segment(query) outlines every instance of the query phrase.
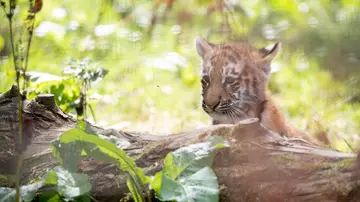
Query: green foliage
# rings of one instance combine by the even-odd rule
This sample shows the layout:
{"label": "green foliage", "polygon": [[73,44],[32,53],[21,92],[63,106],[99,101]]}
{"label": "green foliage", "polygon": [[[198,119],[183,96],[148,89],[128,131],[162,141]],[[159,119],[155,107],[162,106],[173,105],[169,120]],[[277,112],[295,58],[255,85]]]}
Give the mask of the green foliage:
{"label": "green foliage", "polygon": [[127,156],[125,152],[112,143],[97,136],[95,132],[90,129],[84,122],[80,122],[78,127],[65,132],[56,140],[52,143],[51,148],[54,154],[64,167],[66,169],[70,171],[76,171],[82,155],[86,155],[99,160],[108,161],[117,166],[121,170],[126,172],[130,175],[127,183],[131,192],[136,196],[137,201],[144,201],[144,184],[149,182],[150,178],[144,175],[143,170],[137,167],[133,159]]}
{"label": "green foliage", "polygon": [[69,200],[87,194],[91,189],[91,184],[89,183],[88,176],[85,174],[76,173],[72,173],[60,167],[56,167],[53,172],[57,173],[56,174],[56,175],[50,175],[55,178],[51,180],[49,180],[53,182],[53,181],[57,179],[57,192],[65,198],[65,200]]}
{"label": "green foliage", "polygon": [[[55,167],[54,169],[45,174],[41,180],[36,182],[32,184],[21,186],[21,199],[26,202],[33,201],[36,197],[37,201],[45,201],[49,202],[54,201],[65,201],[72,200],[76,199],[80,197],[84,199],[84,198],[91,188],[91,185],[88,180],[88,176],[84,174],[75,173],[71,173],[63,168],[61,167]],[[0,201],[5,202],[14,201],[16,192],[15,189],[11,188],[0,187]],[[42,190],[45,186],[47,188]]]}
{"label": "green foliage", "polygon": [[[142,170],[136,167],[135,162],[130,157],[126,156],[126,153],[122,150],[118,148],[113,144],[107,141],[102,139],[94,134],[88,134],[83,130],[79,128],[75,128],[65,132],[56,140],[52,144],[52,151],[55,151],[55,156],[59,157],[63,164],[65,168],[69,170],[73,170],[76,168],[81,156],[83,151],[87,155],[100,160],[105,160],[109,161],[115,165],[120,169],[129,173],[133,179],[137,179],[138,182],[144,183],[148,182],[148,178],[144,175]],[[64,165],[64,164],[65,161],[70,162]]]}
{"label": "green foliage", "polygon": [[28,72],[30,79],[28,91],[28,98],[31,99],[35,98],[38,95],[42,93],[48,93],[53,94],[56,104],[64,111],[68,113],[73,112],[77,105],[80,94],[80,87],[76,83],[73,78],[62,78],[54,75],[41,73],[37,72]]}
{"label": "green foliage", "polygon": [[127,185],[131,194],[132,197],[135,202],[143,202],[144,200],[143,196],[142,195],[140,190],[138,190],[137,186],[136,188],[136,183],[132,177],[131,179],[131,177],[127,179]]}
{"label": "green foliage", "polygon": [[[116,146],[125,145],[121,141],[113,137],[111,138],[99,136],[84,122],[79,122],[78,127],[69,130],[65,132],[56,140],[52,144],[51,148],[54,154],[68,172],[76,171],[79,162],[83,155],[86,155],[96,159],[108,161],[112,163],[122,170],[128,173],[127,185],[133,197],[134,201],[145,201],[144,192],[145,194],[145,184],[150,183],[157,195],[162,200],[195,201],[217,201],[218,197],[218,186],[217,179],[211,168],[214,152],[217,149],[230,146],[225,140],[219,137],[213,137],[207,142],[192,145],[177,150],[167,155],[164,161],[164,167],[162,171],[156,174],[153,180],[149,177],[144,175],[144,171],[136,166],[135,162],[122,150]],[[168,187],[176,187],[181,189],[172,190]],[[87,184],[84,184],[85,188],[87,188]],[[62,196],[65,193],[60,192]],[[82,179],[85,180],[85,175]]]}
{"label": "green foliage", "polygon": [[181,177],[176,180],[174,180],[167,176],[161,173],[157,173],[154,180],[152,184],[156,192],[158,198],[162,201],[168,201],[189,202],[217,202],[219,199],[219,188],[217,178],[214,172],[209,167],[205,167],[191,175]]}
{"label": "green foliage", "polygon": [[[152,178],[145,175],[143,170],[137,167],[133,159],[127,156],[121,148],[127,145],[126,141],[113,137],[108,137],[97,134],[89,125],[82,121],[79,121],[77,127],[66,131],[51,143],[51,149],[54,155],[62,165],[52,169],[48,172],[38,181],[32,184],[21,187],[21,196],[22,200],[27,201],[37,200],[38,201],[67,201],[71,200],[80,201],[90,201],[89,194],[91,186],[87,175],[82,173],[76,173],[79,162],[85,155],[103,161],[108,161],[115,165],[121,170],[128,173],[127,185],[134,201],[139,202],[151,201],[145,197],[149,195],[145,189],[145,184],[151,184],[152,189],[154,189],[157,197],[163,201],[175,200],[180,202],[183,201],[218,201],[219,189],[216,174],[210,169],[213,159],[215,150],[229,146],[228,142],[224,139],[216,136],[210,137],[207,142],[200,143],[187,146],[170,153],[166,157],[164,161],[164,168]],[[0,187],[0,198],[4,201],[12,201],[15,197],[15,189]]]}
{"label": "green foliage", "polygon": [[[85,58],[79,61],[73,58],[68,58],[66,65],[63,71],[64,76],[60,77],[55,75],[38,72],[27,72],[30,85],[27,90],[29,99],[31,99],[42,93],[50,93],[54,95],[55,101],[58,106],[67,113],[76,112],[79,117],[83,117],[83,110],[90,107],[88,97],[88,93],[92,83],[97,83],[107,75],[108,71],[102,67],[100,67],[98,63],[94,63],[90,58]],[[81,108],[82,110],[77,110]]]}
{"label": "green foliage", "polygon": [[[135,201],[145,201],[143,194],[145,184],[150,182],[158,197],[162,200],[168,200],[189,201],[193,200],[200,201],[207,201],[205,200],[216,201],[218,198],[218,189],[217,178],[210,168],[212,161],[215,149],[221,148],[230,146],[224,139],[217,137],[213,137],[209,142],[201,143],[182,148],[167,155],[164,161],[164,167],[162,171],[156,174],[153,182],[149,177],[145,176],[143,170],[137,167],[132,159],[126,156],[125,152],[118,148],[112,143],[99,137],[83,122],[79,122],[78,127],[65,132],[57,140],[52,143],[52,150],[54,154],[68,171],[76,170],[79,161],[82,155],[87,155],[100,160],[106,160],[111,162],[123,171],[128,172],[129,176],[127,183],[129,189]],[[168,187],[176,186],[183,191],[178,193]],[[117,139],[117,145],[121,145]]]}
{"label": "green foliage", "polygon": [[[109,125],[125,121],[130,123],[127,129],[157,133],[171,133],[193,129],[201,125],[208,124],[209,118],[200,108],[200,70],[199,59],[196,55],[193,42],[195,36],[200,35],[215,43],[230,40],[246,39],[258,48],[280,40],[283,46],[282,52],[274,61],[270,84],[270,92],[282,110],[294,125],[315,135],[320,130],[328,131],[332,147],[344,151],[356,150],[359,146],[360,110],[359,47],[359,22],[358,11],[360,6],[352,1],[313,1],[309,0],[299,1],[227,1],[226,9],[218,6],[217,1],[199,0],[187,1],[177,1],[170,7],[162,5],[172,1],[98,1],[94,0],[82,1],[71,1],[53,0],[45,2],[44,7],[36,17],[28,70],[30,85],[27,91],[30,99],[41,93],[51,93],[55,95],[56,103],[66,112],[77,112],[78,108],[85,105],[84,113],[91,110],[86,104],[96,112],[98,122]],[[118,157],[124,154],[106,150],[108,145],[96,146],[98,139],[86,143],[83,139],[62,144],[59,140],[60,149],[53,145],[53,151],[68,172],[75,173],[80,159],[85,155],[94,156],[117,164],[121,168]],[[166,191],[162,191],[163,197],[175,196],[181,198],[185,185],[177,180],[181,178],[187,179],[199,173],[211,173],[195,163],[178,165],[175,155],[169,154],[165,162],[166,169],[157,175],[155,186],[165,189],[161,183],[165,182],[174,187],[183,187],[174,195]],[[7,91],[13,83],[16,75],[13,68],[8,24],[0,23],[0,93]],[[13,18],[17,38],[23,33],[23,38],[27,37],[21,24],[28,14],[28,0],[19,0],[16,14]],[[105,137],[97,135],[84,126],[85,134],[80,132],[80,138],[92,136],[114,144],[119,148],[123,148],[130,143],[113,137]],[[142,200],[138,188],[138,181],[130,176],[127,184],[136,201]],[[26,43],[17,40],[16,49],[21,50],[18,58],[23,66]],[[63,197],[56,191],[39,196],[55,200]],[[111,73],[107,74],[96,62],[101,62]],[[0,15],[0,22],[6,23],[6,15]],[[153,16],[159,16],[155,24],[151,24]],[[90,95],[96,96],[97,102],[91,101]],[[154,2],[161,2],[157,10]],[[187,173],[194,166],[197,171]],[[69,132],[79,133],[79,128]],[[106,75],[106,81],[98,81]],[[95,63],[85,58],[92,58]],[[137,169],[132,174],[137,175]]]}
{"label": "green foliage", "polygon": [[163,201],[170,201],[175,200],[179,202],[192,201],[218,201],[219,188],[216,175],[211,169],[211,167],[215,151],[217,149],[230,146],[227,141],[220,137],[214,136],[208,142],[200,143],[181,148],[167,155],[164,161],[164,166],[162,170],[156,174],[151,184],[151,186],[155,191],[157,197]]}
{"label": "green foliage", "polygon": [[[74,113],[80,102],[81,83],[65,79],[63,68],[68,58],[79,58],[72,66],[78,68],[85,58],[91,58],[109,70],[105,80],[93,83],[87,93],[89,103],[96,115],[96,122],[107,126],[119,123],[127,122],[127,129],[141,131],[159,133],[174,133],[192,129],[209,123],[209,118],[202,110],[200,104],[200,63],[194,48],[194,36],[201,35],[214,42],[221,42],[228,40],[246,39],[257,47],[262,47],[275,41],[282,41],[283,48],[273,67],[270,90],[281,108],[294,125],[313,134],[317,132],[317,127],[313,120],[319,120],[328,131],[333,147],[345,151],[349,151],[343,139],[356,148],[360,125],[359,90],[359,49],[358,40],[360,36],[358,11],[360,6],[352,1],[262,1],[227,1],[227,5],[224,9],[214,1],[205,0],[175,1],[167,12],[165,3],[172,1],[161,1],[158,7],[154,6],[155,1],[103,1],[89,0],[85,2],[55,0],[44,3],[44,8],[37,14],[28,70],[60,77],[59,82],[39,82],[30,86],[34,92],[28,91],[32,97],[40,93],[54,93],[56,101],[64,111]],[[4,45],[0,52],[0,91],[7,91],[13,83],[15,75],[10,58],[8,29],[6,23],[0,23],[0,45],[3,37]],[[28,1],[20,0],[18,12],[14,19],[16,25],[27,16],[27,7]],[[151,24],[153,16],[158,16],[155,25]],[[5,15],[0,15],[0,22],[6,22]],[[106,111],[116,111],[110,117]],[[72,76],[76,72],[85,74],[86,71],[73,71]],[[89,107],[83,113],[92,111]],[[91,94],[96,100],[91,101]],[[88,65],[95,66],[96,62]]]}
{"label": "green foliage", "polygon": [[73,58],[68,58],[67,65],[64,69],[65,74],[78,79],[87,86],[90,87],[91,82],[96,82],[104,78],[108,71],[102,67],[101,66],[100,68],[98,63],[93,63],[93,61],[89,58],[85,58],[82,60],[78,61]]}
{"label": "green foliage", "polygon": [[[35,196],[35,195],[39,188],[41,188],[44,184],[44,182],[42,181],[27,185],[21,187],[20,191],[21,195],[21,199],[26,202],[30,202]],[[4,202],[15,201],[16,190],[12,188],[10,188],[0,187],[0,202]]]}

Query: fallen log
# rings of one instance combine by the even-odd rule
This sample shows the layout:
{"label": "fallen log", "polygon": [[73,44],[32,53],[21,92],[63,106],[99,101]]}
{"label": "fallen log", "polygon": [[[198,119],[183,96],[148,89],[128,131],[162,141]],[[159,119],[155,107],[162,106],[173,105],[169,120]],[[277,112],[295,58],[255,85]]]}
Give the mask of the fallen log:
{"label": "fallen log", "polygon": [[[218,178],[220,186],[220,201],[248,202],[255,201],[273,202],[290,201],[360,201],[360,161],[354,153],[344,153],[327,148],[312,145],[303,140],[283,137],[266,129],[255,119],[247,119],[236,125],[218,125],[183,133],[164,136],[133,132],[120,131],[91,126],[97,133],[108,136],[115,136],[127,143],[125,150],[128,155],[136,159],[137,166],[143,168],[147,175],[152,175],[161,169],[164,158],[168,153],[182,147],[195,143],[202,142],[209,136],[215,135],[225,137],[230,143],[232,147],[222,149],[217,152],[212,166]],[[35,100],[23,100],[23,143],[24,159],[21,182],[25,184],[34,179],[38,178],[41,174],[58,165],[50,150],[50,142],[63,132],[76,126],[77,120],[71,116],[61,111],[55,103],[52,95],[39,95]],[[11,176],[15,175],[16,157],[16,141],[18,124],[17,107],[17,87],[13,85],[12,89],[0,96],[0,174],[6,176]],[[111,164],[91,159],[83,159],[80,164],[79,171],[89,174],[92,187],[91,195],[101,201],[119,201],[129,192],[126,183],[126,175]],[[1,182],[0,186],[14,187],[14,183],[10,181]]]}

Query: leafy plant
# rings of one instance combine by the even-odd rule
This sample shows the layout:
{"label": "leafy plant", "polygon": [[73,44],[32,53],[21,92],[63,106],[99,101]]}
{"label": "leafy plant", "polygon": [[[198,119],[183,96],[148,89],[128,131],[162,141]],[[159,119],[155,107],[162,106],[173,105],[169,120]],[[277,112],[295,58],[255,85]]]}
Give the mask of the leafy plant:
{"label": "leafy plant", "polygon": [[[115,137],[110,137],[99,135],[85,122],[80,121],[76,127],[65,132],[51,143],[51,149],[54,155],[61,164],[45,174],[39,181],[29,185],[22,186],[20,191],[21,199],[25,201],[31,201],[35,199],[41,199],[45,201],[59,200],[63,200],[67,201],[72,200],[89,200],[89,192],[92,188],[87,175],[82,173],[76,173],[80,161],[84,156],[88,156],[98,160],[110,162],[128,174],[127,185],[134,201],[139,202],[151,201],[150,195],[144,186],[149,183],[154,190],[157,198],[163,201],[175,200],[180,202],[183,201],[218,201],[219,189],[216,174],[210,169],[213,159],[215,150],[220,148],[229,147],[228,143],[225,139],[215,136],[210,138],[208,142],[199,143],[187,146],[170,153],[166,157],[164,161],[164,168],[152,178],[145,175],[143,170],[137,167],[133,159],[127,156],[121,148],[125,147],[129,144],[126,140],[121,140]],[[0,190],[0,196],[4,201],[13,200],[15,193],[14,189],[1,187]]]}
{"label": "leafy plant", "polygon": [[[80,85],[80,96],[78,102],[78,106],[76,107],[77,115],[86,119],[86,115],[87,101],[88,103],[87,96],[87,90],[91,87],[91,83],[97,82],[102,79],[107,75],[108,71],[102,67],[99,67],[99,63],[94,63],[90,58],[86,58],[79,61],[73,58],[69,58],[67,62],[67,67],[65,67],[64,72],[67,75],[75,79]],[[90,111],[93,111],[90,105]],[[95,120],[94,113],[93,115]]]}
{"label": "leafy plant", "polygon": [[[44,201],[51,201],[50,199],[64,200],[66,201],[80,197],[86,196],[91,189],[91,185],[88,180],[88,176],[84,174],[72,173],[65,169],[61,167],[56,167],[44,175],[42,179],[34,183],[27,185],[21,186],[20,192],[21,200],[27,202],[33,201],[36,197],[39,198],[48,198]],[[0,187],[0,202],[6,202],[15,200],[16,190],[11,188]]]}
{"label": "leafy plant", "polygon": [[77,101],[79,100],[80,92],[80,88],[76,83],[73,78],[64,78],[54,75],[37,72],[28,72],[30,79],[28,91],[28,98],[31,99],[35,98],[37,95],[47,93],[53,94],[56,103],[64,112],[69,113],[73,111],[77,106]]}
{"label": "leafy plant", "polygon": [[[20,188],[20,192],[21,200],[28,202],[32,200],[35,196],[36,192],[44,185],[44,182],[42,181],[23,186]],[[0,202],[2,202],[15,201],[16,197],[16,189],[10,188],[1,187],[0,190]]]}
{"label": "leafy plant", "polygon": [[[17,85],[18,89],[17,96],[18,104],[17,102],[19,123],[18,130],[18,143],[20,149],[22,146],[23,131],[22,124],[22,111],[23,105],[21,96],[21,92],[20,79],[22,75],[24,82],[23,88],[26,91],[27,84],[26,79],[27,81],[26,73],[29,61],[29,55],[31,42],[35,20],[36,13],[40,11],[42,7],[42,0],[35,0],[35,6],[32,0],[29,1],[29,8],[27,17],[25,21],[29,37],[28,36],[25,59],[23,53],[24,51],[22,42],[21,35],[19,39],[19,43],[15,45],[15,39],[13,30],[14,18],[15,11],[17,4],[16,0],[9,0],[7,6],[5,1],[1,0],[0,4],[8,20],[10,41],[12,57],[15,72],[16,76],[15,81]],[[23,156],[22,151],[17,151],[16,181],[15,182],[15,201],[18,202],[20,199],[20,181],[22,165]]]}
{"label": "leafy plant", "polygon": [[164,168],[156,174],[151,184],[151,186],[155,191],[157,197],[163,201],[171,201],[175,200],[179,202],[189,202],[196,201],[201,202],[214,201],[218,201],[219,188],[216,175],[211,168],[215,150],[229,146],[228,142],[224,139],[217,136],[212,136],[208,142],[200,143],[181,148],[167,155],[164,161]]}
{"label": "leafy plant", "polygon": [[28,93],[29,98],[32,98],[41,93],[49,93],[53,94],[57,105],[59,105],[66,113],[75,110],[79,118],[86,118],[86,110],[88,106],[95,121],[95,117],[94,111],[88,100],[88,92],[91,87],[91,84],[98,82],[108,74],[108,71],[102,67],[100,67],[98,63],[93,62],[90,58],[85,58],[81,60],[77,60],[69,57],[66,63],[67,65],[63,70],[65,75],[62,77],[50,74],[39,72],[28,72],[28,78],[30,82],[30,87]]}
{"label": "leafy plant", "polygon": [[136,165],[132,158],[128,157],[124,151],[116,147],[116,145],[108,141],[103,139],[82,122],[78,126],[78,127],[65,132],[56,140],[52,144],[51,148],[54,154],[66,169],[70,171],[76,171],[81,157],[85,155],[90,156],[96,159],[108,161],[112,163],[122,170],[128,173],[129,177],[127,183],[129,189],[133,194],[135,201],[145,201],[145,184],[150,182],[150,178],[144,175],[144,173],[142,169],[136,167]]}

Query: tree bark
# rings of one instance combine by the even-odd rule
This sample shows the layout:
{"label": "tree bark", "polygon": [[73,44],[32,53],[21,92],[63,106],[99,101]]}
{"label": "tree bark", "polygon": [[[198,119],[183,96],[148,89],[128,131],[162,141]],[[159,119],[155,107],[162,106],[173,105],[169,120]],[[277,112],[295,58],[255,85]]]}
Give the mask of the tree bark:
{"label": "tree bark", "polygon": [[[143,133],[119,131],[92,126],[92,128],[100,134],[109,136],[113,135],[129,143],[125,150],[128,155],[136,159],[137,166],[143,168],[147,175],[152,175],[161,169],[164,157],[170,152],[187,145],[204,141],[209,136],[215,135],[225,137],[230,143],[232,147],[219,150],[215,156],[213,167],[220,185],[220,201],[248,202],[257,201],[271,202],[294,201],[360,201],[360,162],[356,154],[339,152],[332,149],[312,145],[303,140],[283,137],[265,128],[255,119],[247,119],[236,125],[218,125],[192,131],[162,136]],[[26,184],[31,180],[36,179],[48,170],[58,165],[50,150],[50,142],[63,132],[76,126],[77,121],[71,116],[63,112],[55,103],[52,95],[39,95],[35,100],[23,100],[23,144],[21,148],[24,153],[24,160],[22,174],[22,184]],[[17,111],[17,87],[13,85],[12,89],[0,96],[0,174],[9,177],[15,174],[17,148],[16,143],[18,120]],[[87,158],[81,161],[79,171],[89,174],[92,187],[91,195],[101,201],[118,201],[128,193],[126,182],[126,175],[111,164]],[[0,181],[0,186],[14,187],[12,180]]]}

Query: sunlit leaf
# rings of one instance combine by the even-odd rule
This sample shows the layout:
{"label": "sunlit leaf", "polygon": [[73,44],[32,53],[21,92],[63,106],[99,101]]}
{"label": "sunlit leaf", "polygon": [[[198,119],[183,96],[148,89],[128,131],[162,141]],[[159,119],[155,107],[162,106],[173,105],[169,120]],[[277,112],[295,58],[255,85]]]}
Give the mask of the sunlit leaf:
{"label": "sunlit leaf", "polygon": [[[65,132],[60,136],[58,141],[53,143],[53,146],[57,144],[63,146],[62,144],[74,144],[72,148],[76,148],[75,151],[78,152],[82,149],[86,150],[87,154],[95,158],[100,157],[99,160],[110,160],[114,164],[120,168],[121,170],[126,171],[135,176],[139,176],[142,183],[147,181],[141,169],[137,168],[132,158],[128,157],[124,151],[118,148],[113,144],[94,135],[90,135],[86,133],[82,130],[78,128],[74,128],[69,130]],[[67,151],[63,150],[59,150],[63,154],[63,158],[72,158],[71,156],[67,157],[66,156]],[[90,143],[94,145],[86,145],[88,146],[92,146],[91,149],[88,147],[84,147],[85,143]],[[105,155],[108,157],[104,159]]]}
{"label": "sunlit leaf", "polygon": [[[117,147],[116,145],[99,137],[91,128],[87,128],[88,126],[82,122],[80,122],[78,127],[69,130],[65,132],[56,140],[52,144],[52,150],[54,154],[59,160],[68,169],[72,170],[76,169],[82,154],[83,155],[87,154],[86,155],[99,160],[111,162],[123,171],[128,172],[130,176],[132,181],[128,181],[129,189],[132,191],[136,190],[137,191],[134,197],[138,199],[137,195],[141,194],[144,190],[143,184],[150,182],[150,177],[145,176],[143,170],[137,167],[133,159],[127,156],[125,152]],[[87,130],[94,134],[88,134],[83,130]],[[121,145],[119,142],[116,144]]]}
{"label": "sunlit leaf", "polygon": [[138,189],[137,191],[137,186],[134,184],[136,183],[130,176],[127,180],[127,185],[134,201],[137,202],[143,202],[143,200],[141,194],[140,194]]}
{"label": "sunlit leaf", "polygon": [[60,199],[62,198],[61,197],[57,191],[53,190],[45,192],[44,192],[40,194],[37,198],[37,201],[42,202],[55,202],[64,201]]}
{"label": "sunlit leaf", "polygon": [[169,153],[166,157],[164,161],[164,166],[163,170],[164,174],[168,176],[172,179],[176,179],[179,175],[190,175],[207,166],[211,166],[213,159],[214,151],[221,148],[225,147],[229,147],[228,143],[224,138],[216,136],[212,136],[208,142],[200,143],[181,148],[173,152]]}
{"label": "sunlit leaf", "polygon": [[0,35],[0,52],[2,50],[5,44],[5,42],[4,38]]}
{"label": "sunlit leaf", "polygon": [[[21,199],[26,202],[28,202],[32,201],[35,196],[36,192],[44,185],[44,181],[40,181],[32,184],[21,186],[20,191],[21,195]],[[16,190],[12,188],[0,187],[0,202],[4,202],[15,201],[16,191]]]}
{"label": "sunlit leaf", "polygon": [[5,187],[1,187],[0,190],[0,202],[16,201],[15,200],[15,193],[16,195],[15,189]]}
{"label": "sunlit leaf", "polygon": [[161,172],[156,173],[151,185],[155,192],[157,197],[161,200],[192,201],[218,201],[218,184],[217,179],[211,168],[212,163],[215,152],[215,150],[220,148],[229,147],[229,144],[223,137],[213,136],[206,142],[196,144],[181,148],[167,155],[164,161],[164,167]]}
{"label": "sunlit leaf", "polygon": [[[216,175],[209,167],[205,167],[191,175],[184,176],[176,180],[174,180],[165,175],[161,173],[157,174],[155,178],[157,186],[159,183],[161,186],[155,189],[158,198],[163,201],[170,201],[175,200],[178,202],[217,202],[219,199],[219,188]],[[157,182],[161,181],[161,183]]]}
{"label": "sunlit leaf", "polygon": [[83,195],[87,193],[91,190],[91,185],[89,182],[88,176],[85,174],[76,173],[72,173],[60,167],[57,167],[53,169],[56,174],[58,179],[57,184],[57,191],[63,196],[68,199],[70,199]]}
{"label": "sunlit leaf", "polygon": [[52,170],[53,171],[49,171],[46,175],[44,184],[49,185],[57,185],[58,181],[58,177],[56,172]]}

